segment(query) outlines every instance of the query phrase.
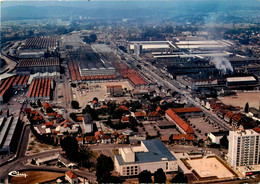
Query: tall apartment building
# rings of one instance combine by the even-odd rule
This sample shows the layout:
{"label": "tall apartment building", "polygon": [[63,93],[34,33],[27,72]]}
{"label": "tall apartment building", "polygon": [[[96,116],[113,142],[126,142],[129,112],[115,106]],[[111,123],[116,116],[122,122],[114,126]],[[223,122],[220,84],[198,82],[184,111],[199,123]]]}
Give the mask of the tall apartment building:
{"label": "tall apartment building", "polygon": [[257,133],[253,130],[241,130],[237,131],[230,131],[229,134],[229,141],[228,158],[228,162],[232,167],[237,168],[237,166],[241,166],[254,165],[258,164],[259,158],[259,134]]}

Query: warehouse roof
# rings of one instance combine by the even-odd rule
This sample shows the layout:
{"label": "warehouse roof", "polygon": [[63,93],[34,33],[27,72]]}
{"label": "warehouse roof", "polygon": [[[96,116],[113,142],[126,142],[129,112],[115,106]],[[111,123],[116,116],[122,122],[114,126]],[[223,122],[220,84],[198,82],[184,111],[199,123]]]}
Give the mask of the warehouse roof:
{"label": "warehouse roof", "polygon": [[256,79],[252,76],[247,76],[245,77],[231,77],[227,78],[227,82],[237,82],[246,81],[244,82],[252,81],[256,81]]}
{"label": "warehouse roof", "polygon": [[49,58],[47,59],[24,59],[20,61],[21,62],[17,65],[18,69],[20,67],[29,67],[50,66],[56,66],[60,65],[59,59],[57,58]]}

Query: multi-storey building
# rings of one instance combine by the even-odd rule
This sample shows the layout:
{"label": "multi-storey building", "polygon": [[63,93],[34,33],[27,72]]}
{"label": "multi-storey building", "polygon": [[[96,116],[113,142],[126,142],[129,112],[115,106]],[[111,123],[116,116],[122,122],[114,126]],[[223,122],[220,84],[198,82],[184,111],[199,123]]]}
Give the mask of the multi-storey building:
{"label": "multi-storey building", "polygon": [[231,166],[235,168],[239,166],[243,166],[254,165],[258,164],[259,158],[259,134],[257,133],[253,130],[241,130],[237,131],[230,131],[229,134],[229,142],[228,157],[228,161]]}
{"label": "multi-storey building", "polygon": [[121,176],[130,176],[137,175],[141,172],[145,170],[147,170],[153,173],[158,169],[161,168],[166,172],[170,172],[177,171],[178,169],[177,159],[175,157],[164,145],[160,140],[156,139],[152,140],[146,140],[141,142],[141,146],[136,147],[122,148],[119,149],[119,154],[115,156],[115,164],[116,170],[119,174]]}

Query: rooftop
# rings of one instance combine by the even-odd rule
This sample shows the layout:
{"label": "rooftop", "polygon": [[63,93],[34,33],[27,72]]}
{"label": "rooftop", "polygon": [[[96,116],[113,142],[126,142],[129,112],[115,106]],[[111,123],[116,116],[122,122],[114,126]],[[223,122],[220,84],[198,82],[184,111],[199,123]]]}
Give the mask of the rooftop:
{"label": "rooftop", "polygon": [[[115,155],[119,163],[119,165],[134,164],[148,163],[153,162],[157,162],[165,160],[172,161],[176,160],[176,158],[172,154],[159,139],[155,139],[151,140],[147,140],[143,141],[142,142],[144,146],[148,151],[144,152],[143,153],[143,149],[139,149],[142,151],[140,152],[135,152],[135,162],[132,163],[130,162],[125,163],[121,155]],[[137,151],[139,150],[137,149],[132,149]]]}
{"label": "rooftop", "polygon": [[256,79],[252,76],[248,76],[246,77],[231,77],[227,78],[227,82],[234,82],[249,81],[256,81]]}

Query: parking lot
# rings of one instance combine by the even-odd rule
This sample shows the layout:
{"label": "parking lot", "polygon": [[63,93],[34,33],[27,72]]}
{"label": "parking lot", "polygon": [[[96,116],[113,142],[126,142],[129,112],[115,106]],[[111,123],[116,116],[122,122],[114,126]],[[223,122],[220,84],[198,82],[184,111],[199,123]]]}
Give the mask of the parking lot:
{"label": "parking lot", "polygon": [[206,117],[205,119],[202,117],[195,117],[193,118],[189,118],[188,121],[189,121],[192,128],[194,129],[195,133],[198,137],[198,139],[202,139],[206,137],[205,134],[206,133],[215,132],[220,130],[219,126],[215,123],[214,122],[210,122],[206,121]]}

